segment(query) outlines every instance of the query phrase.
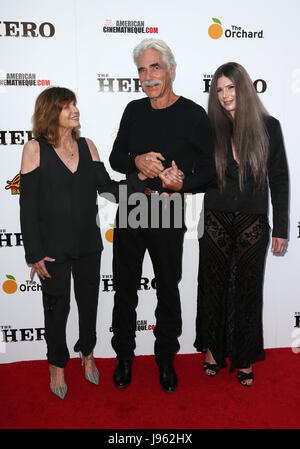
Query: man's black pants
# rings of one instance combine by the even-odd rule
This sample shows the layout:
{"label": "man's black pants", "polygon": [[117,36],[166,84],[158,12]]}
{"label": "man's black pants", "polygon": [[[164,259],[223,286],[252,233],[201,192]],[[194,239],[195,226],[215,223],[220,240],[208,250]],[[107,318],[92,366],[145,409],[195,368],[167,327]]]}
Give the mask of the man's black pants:
{"label": "man's black pants", "polygon": [[[180,297],[178,285],[181,279],[183,243],[185,229],[184,220],[182,226],[177,229],[174,225],[174,220],[171,219],[170,227],[164,228],[140,228],[134,229],[129,226],[124,229],[117,225],[114,232],[113,257],[113,273],[115,294],[112,325],[113,331],[112,345],[117,355],[117,359],[133,359],[135,347],[136,315],[136,309],[138,302],[137,292],[142,273],[142,265],[146,249],[148,250],[153,266],[157,290],[156,325],[154,331],[156,339],[154,349],[155,357],[158,364],[173,362],[174,355],[179,349],[178,337],[181,333],[182,326]],[[184,219],[183,206],[179,212]],[[120,207],[117,214],[117,224],[119,220]]]}
{"label": "man's black pants", "polygon": [[90,354],[96,345],[96,326],[98,299],[100,276],[100,264],[101,252],[88,255],[75,259],[70,259],[62,263],[50,262],[46,262],[46,267],[49,273],[52,277],[49,279],[41,280],[43,293],[43,300],[45,323],[45,335],[47,346],[47,357],[50,364],[64,368],[69,358],[69,353],[66,341],[66,330],[67,320],[70,308],[70,292],[71,272],[74,280],[74,291],[78,309],[79,323],[79,339],[76,344],[74,349],[77,353],[79,350],[86,356]]}

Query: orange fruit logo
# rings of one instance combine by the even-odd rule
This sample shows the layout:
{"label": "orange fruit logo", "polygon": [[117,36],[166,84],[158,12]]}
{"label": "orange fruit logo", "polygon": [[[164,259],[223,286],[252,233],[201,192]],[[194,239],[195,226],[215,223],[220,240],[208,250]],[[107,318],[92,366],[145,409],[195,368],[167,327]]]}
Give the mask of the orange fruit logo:
{"label": "orange fruit logo", "polygon": [[18,287],[16,281],[14,277],[10,275],[6,275],[7,279],[2,285],[3,291],[8,294],[10,294],[15,293]]}
{"label": "orange fruit logo", "polygon": [[108,242],[112,243],[113,241],[114,230],[113,225],[110,225],[110,229],[107,230],[105,234],[105,237]]}
{"label": "orange fruit logo", "polygon": [[222,25],[220,20],[216,18],[212,18],[212,19],[214,23],[209,26],[208,31],[209,36],[213,39],[218,39],[222,36],[223,32],[223,29],[221,25]]}

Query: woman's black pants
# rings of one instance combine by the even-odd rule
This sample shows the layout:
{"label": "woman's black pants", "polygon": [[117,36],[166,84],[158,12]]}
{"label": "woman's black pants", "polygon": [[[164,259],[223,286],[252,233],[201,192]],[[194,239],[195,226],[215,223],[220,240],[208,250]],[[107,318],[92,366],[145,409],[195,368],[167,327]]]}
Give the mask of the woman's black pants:
{"label": "woman's black pants", "polygon": [[66,330],[67,320],[70,309],[70,296],[71,272],[73,277],[75,297],[78,309],[79,327],[79,339],[75,345],[74,349],[76,352],[80,351],[86,356],[90,354],[96,345],[96,324],[100,276],[100,266],[101,252],[88,255],[75,259],[70,259],[62,263],[50,262],[46,262],[46,267],[52,279],[41,280],[43,295],[43,301],[45,324],[45,335],[47,346],[47,357],[50,364],[64,368],[70,356],[67,345],[66,338]]}

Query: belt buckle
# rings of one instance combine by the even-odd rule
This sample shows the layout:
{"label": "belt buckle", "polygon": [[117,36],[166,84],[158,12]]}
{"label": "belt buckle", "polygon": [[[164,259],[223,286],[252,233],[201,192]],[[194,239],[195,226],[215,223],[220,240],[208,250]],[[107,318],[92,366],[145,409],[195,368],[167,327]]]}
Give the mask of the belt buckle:
{"label": "belt buckle", "polygon": [[145,194],[148,195],[155,194],[159,194],[159,191],[155,190],[151,190],[150,188],[146,188],[144,191]]}

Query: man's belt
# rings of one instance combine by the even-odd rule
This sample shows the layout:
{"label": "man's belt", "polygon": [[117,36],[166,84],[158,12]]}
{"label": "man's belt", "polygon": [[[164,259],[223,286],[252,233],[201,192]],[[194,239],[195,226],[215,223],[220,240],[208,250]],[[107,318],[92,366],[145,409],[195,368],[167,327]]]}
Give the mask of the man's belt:
{"label": "man's belt", "polygon": [[156,190],[153,190],[149,188],[147,188],[144,190],[144,194],[148,195],[152,195],[153,194],[157,195],[161,194],[170,196],[174,194],[175,193],[177,192],[160,192]]}

